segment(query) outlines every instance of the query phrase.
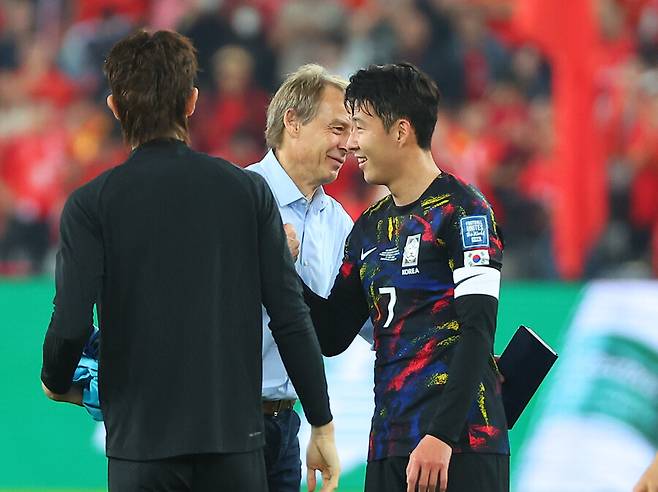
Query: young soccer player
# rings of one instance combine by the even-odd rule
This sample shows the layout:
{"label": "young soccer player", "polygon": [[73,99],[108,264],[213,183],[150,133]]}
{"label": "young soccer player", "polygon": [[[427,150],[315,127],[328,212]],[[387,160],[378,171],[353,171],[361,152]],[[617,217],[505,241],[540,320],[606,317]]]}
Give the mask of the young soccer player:
{"label": "young soccer player", "polygon": [[353,116],[353,130],[347,146],[355,153],[367,183],[386,185],[391,193],[363,213],[355,224],[346,244],[344,260],[328,300],[304,288],[324,355],[336,355],[347,348],[369,315],[373,322],[376,354],[374,373],[375,410],[372,422],[365,487],[367,492],[398,491],[501,492],[509,490],[509,446],[499,378],[493,352],[503,246],[492,210],[480,191],[438,168],[429,149],[436,120],[439,96],[435,83],[409,63],[369,67],[354,74],[346,91],[346,103]]}

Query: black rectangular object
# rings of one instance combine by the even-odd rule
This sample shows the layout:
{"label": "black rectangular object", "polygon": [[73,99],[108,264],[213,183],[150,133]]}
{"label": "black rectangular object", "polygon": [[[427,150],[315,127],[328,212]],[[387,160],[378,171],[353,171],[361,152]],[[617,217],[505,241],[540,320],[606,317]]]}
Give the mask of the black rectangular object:
{"label": "black rectangular object", "polygon": [[502,397],[508,425],[508,430],[512,428],[557,359],[559,355],[535,333],[530,329],[522,325],[517,330],[498,360],[498,366],[505,379],[502,385]]}

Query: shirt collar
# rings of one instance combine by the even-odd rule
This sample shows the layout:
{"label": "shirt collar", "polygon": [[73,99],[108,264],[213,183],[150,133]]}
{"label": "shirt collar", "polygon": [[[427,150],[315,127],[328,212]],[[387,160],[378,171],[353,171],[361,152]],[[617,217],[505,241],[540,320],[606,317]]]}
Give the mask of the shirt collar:
{"label": "shirt collar", "polygon": [[[305,197],[277,159],[274,151],[270,149],[261,162],[263,168],[269,179],[271,185],[271,189],[280,207],[287,206],[301,199],[306,201]],[[323,187],[319,187],[314,194],[310,204],[322,211],[328,203],[328,197],[324,191]]]}

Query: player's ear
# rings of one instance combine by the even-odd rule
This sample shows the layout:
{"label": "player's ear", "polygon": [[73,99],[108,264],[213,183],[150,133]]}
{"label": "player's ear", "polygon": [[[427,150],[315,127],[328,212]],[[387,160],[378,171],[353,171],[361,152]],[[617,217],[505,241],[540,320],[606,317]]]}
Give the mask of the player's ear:
{"label": "player's ear", "polygon": [[409,120],[403,118],[398,120],[394,124],[394,128],[396,140],[399,146],[403,146],[408,142],[411,137],[413,133],[413,128]]}

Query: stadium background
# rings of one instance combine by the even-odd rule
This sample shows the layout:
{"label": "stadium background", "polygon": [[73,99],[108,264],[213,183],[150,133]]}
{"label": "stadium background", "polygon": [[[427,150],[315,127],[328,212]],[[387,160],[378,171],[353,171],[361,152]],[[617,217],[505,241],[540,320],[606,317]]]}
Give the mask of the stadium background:
{"label": "stadium background", "polygon": [[[118,126],[103,104],[107,91],[100,68],[106,52],[115,41],[138,26],[181,30],[195,41],[201,62],[199,106],[191,121],[194,147],[245,166],[263,156],[264,113],[268,98],[283,76],[304,62],[316,62],[345,77],[366,64],[410,60],[435,77],[444,97],[431,150],[440,166],[479,186],[492,201],[506,238],[506,256],[496,348],[502,349],[519,323],[528,324],[559,350],[568,347],[555,370],[512,434],[514,491],[627,491],[658,444],[658,347],[655,309],[658,251],[658,0],[273,0],[1,0],[0,7],[0,367],[0,490],[102,490],[106,474],[96,426],[80,409],[47,402],[39,388],[40,345],[49,318],[53,289],[52,275],[59,213],[68,192],[126,157]],[[357,342],[346,355],[327,361],[329,378],[346,472],[341,490],[360,490],[371,405],[369,350]],[[348,161],[338,181],[326,188],[355,217],[383,192],[364,183],[357,168]],[[582,472],[605,476],[609,488],[579,484],[564,463],[551,464],[561,486],[525,479],[557,453]],[[577,451],[579,433],[556,448],[544,429],[566,417],[592,427],[592,434],[578,428],[590,448]],[[600,469],[606,457],[597,448],[623,446],[628,459],[616,471]],[[593,365],[610,363],[610,372],[577,366],[585,353]],[[577,334],[594,330],[611,343],[590,343]],[[606,311],[605,320],[590,314]]]}

